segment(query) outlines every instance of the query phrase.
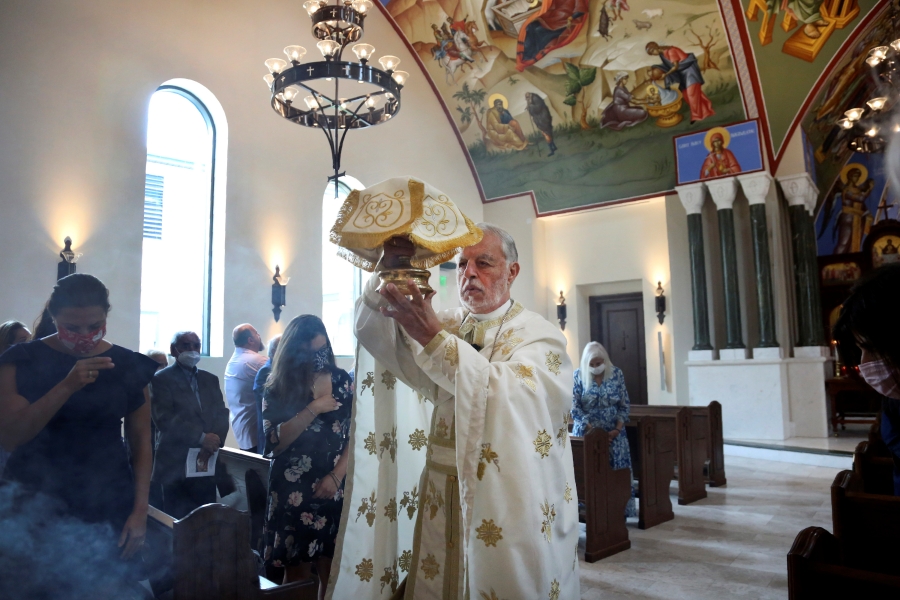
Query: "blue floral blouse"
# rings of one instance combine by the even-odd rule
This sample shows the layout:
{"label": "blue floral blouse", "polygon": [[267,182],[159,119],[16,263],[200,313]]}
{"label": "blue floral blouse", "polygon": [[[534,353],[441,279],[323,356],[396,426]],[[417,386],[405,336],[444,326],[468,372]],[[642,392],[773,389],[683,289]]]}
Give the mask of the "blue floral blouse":
{"label": "blue floral blouse", "polygon": [[630,408],[629,398],[625,385],[623,373],[619,368],[613,366],[611,376],[605,378],[599,386],[591,375],[589,382],[586,388],[580,374],[580,370],[576,370],[574,375],[573,404],[572,416],[573,420],[572,436],[583,436],[586,424],[609,431],[615,428],[619,422],[625,423],[629,420]]}

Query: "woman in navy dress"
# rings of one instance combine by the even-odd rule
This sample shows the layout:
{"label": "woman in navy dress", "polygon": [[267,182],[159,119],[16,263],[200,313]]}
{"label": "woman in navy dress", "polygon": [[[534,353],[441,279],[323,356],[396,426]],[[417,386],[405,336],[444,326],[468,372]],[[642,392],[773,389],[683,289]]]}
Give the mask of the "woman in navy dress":
{"label": "woman in navy dress", "polygon": [[347,373],[335,366],[334,358],[324,325],[319,318],[311,315],[300,315],[290,322],[279,343],[263,398],[263,420],[266,437],[265,456],[273,458],[269,479],[269,495],[265,534],[265,559],[268,565],[285,568],[284,583],[308,579],[314,562],[320,582],[319,599],[324,598],[333,558],[343,502],[343,483],[347,468],[351,409],[353,394],[351,379]]}
{"label": "woman in navy dress", "polygon": [[[631,469],[631,461],[629,444],[624,428],[630,413],[630,404],[622,371],[611,363],[607,352],[603,346],[596,342],[591,342],[585,347],[579,368],[574,375],[573,406],[572,414],[573,420],[573,436],[583,436],[593,428],[600,428],[608,432],[610,443],[610,463],[613,469]],[[634,487],[632,483],[631,497],[626,506],[626,517],[637,517]]]}
{"label": "woman in navy dress", "polygon": [[[79,571],[79,561],[107,559],[105,576],[94,582],[90,597],[103,598],[122,580],[136,581],[146,526],[151,465],[150,408],[147,386],[157,366],[152,359],[105,341],[109,292],[100,280],[85,274],[73,274],[58,281],[47,304],[59,332],[46,338],[16,345],[0,356],[0,444],[11,454],[4,473],[4,493],[19,500],[0,507],[7,522],[23,522],[23,515],[39,504],[47,519],[30,534],[45,538],[32,541],[35,548],[51,548],[60,556],[66,556],[73,572]],[[48,556],[25,555],[23,559],[42,562],[52,573],[45,581],[49,584],[59,574]],[[131,462],[121,435],[123,418],[125,432],[131,452]],[[53,597],[70,597],[61,594],[58,588]],[[84,539],[86,530],[92,532],[91,539]]]}

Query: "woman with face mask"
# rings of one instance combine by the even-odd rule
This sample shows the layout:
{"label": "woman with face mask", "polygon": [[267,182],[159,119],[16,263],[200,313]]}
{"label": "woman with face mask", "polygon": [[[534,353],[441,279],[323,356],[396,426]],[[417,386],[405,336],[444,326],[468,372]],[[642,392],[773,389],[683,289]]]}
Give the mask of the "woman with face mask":
{"label": "woman with face mask", "polygon": [[[579,368],[574,372],[573,406],[572,412],[573,424],[572,436],[582,436],[594,428],[600,428],[608,433],[610,444],[610,463],[613,469],[631,469],[631,461],[629,444],[625,431],[625,423],[629,420],[630,404],[622,371],[613,365],[605,348],[597,342],[589,342],[583,352]],[[626,506],[626,517],[637,517],[633,484],[631,497]]]}
{"label": "woman with face mask", "polygon": [[333,556],[343,502],[343,484],[348,462],[350,417],[353,394],[351,380],[346,372],[336,367],[328,336],[321,320],[313,315],[300,315],[290,322],[279,342],[263,397],[263,421],[265,433],[265,456],[274,459],[270,471],[264,557],[268,565],[285,568],[284,583],[308,579],[315,563],[319,581],[319,599],[324,598]]}
{"label": "woman with face mask", "polygon": [[900,342],[897,335],[900,330],[900,312],[897,308],[897,300],[900,295],[900,265],[889,265],[876,270],[855,285],[842,307],[840,315],[834,327],[834,336],[845,364],[851,365],[858,364],[860,374],[871,387],[884,396],[882,403],[881,436],[894,455],[894,483],[895,495],[900,495]]}
{"label": "woman with face mask", "polygon": [[[102,282],[89,274],[74,274],[57,281],[47,306],[58,332],[43,339],[17,344],[0,356],[0,444],[11,453],[3,478],[14,485],[5,488],[25,497],[33,495],[55,511],[32,536],[46,536],[62,556],[109,560],[108,571],[96,582],[90,597],[105,597],[123,579],[136,578],[146,526],[151,465],[149,383],[157,367],[155,361],[105,340],[109,292]],[[30,560],[51,560],[50,570],[56,572],[55,561],[33,548],[40,556],[25,556]],[[131,452],[131,465],[121,436],[122,419]],[[69,535],[62,535],[54,528],[75,527]],[[29,542],[40,548],[41,541]]]}

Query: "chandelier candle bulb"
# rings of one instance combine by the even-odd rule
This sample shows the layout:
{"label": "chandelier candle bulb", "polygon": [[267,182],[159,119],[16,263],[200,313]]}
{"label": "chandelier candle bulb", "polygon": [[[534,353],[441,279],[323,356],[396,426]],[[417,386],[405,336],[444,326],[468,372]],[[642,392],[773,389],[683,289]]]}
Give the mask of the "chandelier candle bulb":
{"label": "chandelier candle bulb", "polygon": [[267,85],[267,87],[271,90],[272,85],[274,81],[274,76],[271,74],[264,74],[263,79]]}
{"label": "chandelier candle bulb", "polygon": [[896,52],[900,52],[900,38],[899,38],[897,39],[896,39],[890,43],[890,47]]}
{"label": "chandelier candle bulb", "polygon": [[271,74],[276,75],[280,73],[284,70],[287,65],[287,62],[281,59],[275,58],[271,58],[265,61],[265,65],[269,70]]}
{"label": "chandelier candle bulb", "polygon": [[854,122],[860,119],[864,112],[864,109],[860,108],[853,108],[844,112],[845,116],[852,122]]}
{"label": "chandelier candle bulb", "polygon": [[866,59],[866,63],[871,67],[877,67],[882,61],[882,59],[875,56],[871,56]]}
{"label": "chandelier candle bulb", "polygon": [[367,98],[366,103],[367,107],[371,110],[374,108],[376,101],[374,97],[371,96]]}
{"label": "chandelier candle bulb", "polygon": [[311,16],[317,12],[321,8],[325,5],[325,2],[321,0],[309,0],[303,4],[303,8],[308,12],[309,16]]}
{"label": "chandelier candle bulb", "polygon": [[885,105],[887,101],[887,97],[879,97],[869,100],[867,103],[870,108],[875,111],[880,111]]}
{"label": "chandelier candle bulb", "polygon": [[379,62],[386,71],[390,73],[399,66],[400,60],[398,57],[390,55],[385,55],[380,58]]}
{"label": "chandelier candle bulb", "polygon": [[317,46],[325,59],[328,60],[332,59],[341,47],[336,41],[328,39],[317,42]]}
{"label": "chandelier candle bulb", "polygon": [[352,4],[355,10],[362,14],[366,14],[369,8],[373,5],[369,0],[358,0]]}
{"label": "chandelier candle bulb", "polygon": [[409,74],[404,71],[394,71],[392,74],[393,79],[402,87],[406,82],[408,78]]}
{"label": "chandelier candle bulb", "polygon": [[853,128],[853,122],[846,118],[844,118],[839,120],[838,119],[837,123],[841,128],[846,129],[848,130]]}
{"label": "chandelier candle bulb", "polygon": [[877,126],[873,126],[868,130],[866,131],[866,135],[870,137],[874,137],[878,134],[878,130],[879,131]]}
{"label": "chandelier candle bulb", "polygon": [[298,94],[299,90],[292,88],[287,88],[283,90],[282,95],[286,103],[291,103]]}
{"label": "chandelier candle bulb", "polygon": [[310,110],[316,110],[318,107],[318,103],[314,95],[307,95],[304,100]]}
{"label": "chandelier candle bulb", "polygon": [[869,52],[869,56],[873,57],[877,57],[881,59],[886,59],[889,48],[888,46],[879,46],[874,48]]}
{"label": "chandelier candle bulb", "polygon": [[304,47],[296,45],[291,45],[284,48],[284,52],[290,61],[295,64],[299,63],[305,55],[307,51]]}
{"label": "chandelier candle bulb", "polygon": [[371,57],[374,53],[375,49],[372,45],[364,43],[353,45],[352,49],[362,64],[366,64]]}

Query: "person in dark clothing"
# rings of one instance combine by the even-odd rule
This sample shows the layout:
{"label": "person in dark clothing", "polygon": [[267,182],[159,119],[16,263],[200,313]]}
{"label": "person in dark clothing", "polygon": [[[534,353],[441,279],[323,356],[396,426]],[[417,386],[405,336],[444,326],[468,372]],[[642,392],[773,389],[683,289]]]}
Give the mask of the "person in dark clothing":
{"label": "person in dark clothing", "polygon": [[860,373],[870,386],[884,396],[881,423],[881,437],[892,453],[894,462],[894,494],[900,496],[900,342],[895,335],[900,329],[900,312],[896,308],[895,300],[900,292],[900,264],[892,264],[877,269],[856,284],[842,307],[839,318],[834,328],[834,335],[845,364],[852,365],[858,364]]}
{"label": "person in dark clothing", "polygon": [[262,404],[266,384],[272,369],[272,364],[281,336],[277,335],[268,342],[267,351],[268,360],[258,372],[254,381],[253,390],[256,405],[258,429],[258,438],[259,442],[257,450],[260,455],[265,454],[265,432],[262,413],[263,413]]}
{"label": "person in dark clothing", "polygon": [[[72,274],[58,281],[46,306],[59,333],[10,347],[0,358],[0,445],[11,454],[2,478],[27,498],[30,493],[34,499],[0,505],[0,521],[9,525],[16,522],[16,513],[36,504],[50,507],[40,527],[32,530],[30,535],[47,538],[25,540],[30,548],[54,547],[67,559],[63,565],[46,555],[26,554],[29,561],[38,561],[47,568],[42,575],[49,580],[62,577],[60,570],[80,571],[71,561],[90,561],[98,554],[110,558],[104,575],[114,574],[91,593],[94,598],[118,597],[114,582],[137,581],[140,574],[140,550],[145,538],[151,465],[149,384],[157,364],[145,356],[105,341],[109,291],[98,278],[85,274]],[[91,538],[71,535],[72,527],[92,531]],[[121,436],[123,419],[131,460]],[[1,550],[2,561],[16,560]],[[57,580],[56,586],[63,589],[69,582]],[[54,597],[72,597],[61,590]],[[37,597],[33,591],[19,597]]]}
{"label": "person in dark clothing", "polygon": [[216,482],[213,476],[188,478],[186,464],[191,449],[199,449],[196,462],[205,464],[223,446],[228,430],[229,411],[225,404],[218,378],[209,372],[197,369],[202,345],[199,337],[195,332],[185,331],[174,334],[169,353],[176,359],[176,363],[159,371],[152,380],[153,401],[152,414],[158,433],[152,480],[162,490],[163,512],[179,519],[184,517],[199,506],[216,501]]}
{"label": "person in dark clothing", "polygon": [[319,600],[324,597],[329,578],[343,502],[343,483],[348,464],[349,432],[353,393],[349,375],[337,367],[324,325],[320,319],[312,315],[301,315],[292,320],[286,329],[274,358],[272,371],[266,386],[263,404],[266,456],[273,459],[270,470],[267,518],[264,531],[265,541],[264,559],[269,566],[285,568],[284,583],[308,579],[314,562],[319,580]]}
{"label": "person in dark clothing", "polygon": [[557,149],[557,147],[554,142],[553,133],[552,116],[544,100],[538,94],[530,92],[526,92],[525,96],[526,100],[526,108],[530,116],[535,127],[541,132],[549,146],[550,151],[548,157],[553,155]]}

